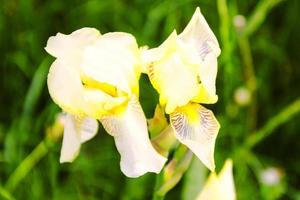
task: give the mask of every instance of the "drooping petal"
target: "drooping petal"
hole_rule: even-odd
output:
[[[217,58],[221,51],[217,40],[214,34],[205,19],[201,13],[199,8],[197,8],[191,20],[187,26],[184,30],[178,37],[186,44],[194,49],[199,57],[199,73],[200,79],[203,85],[207,91],[210,95],[215,95],[216,90],[215,83],[217,72]]]
[[[141,63],[139,57],[139,50],[135,39],[132,35],[125,33],[117,32],[112,33],[108,33],[103,35],[98,39],[96,43],[88,47],[84,52],[82,67],[82,71],[85,76],[96,81],[109,84],[124,92],[128,94],[134,93],[134,94],[138,95],[138,80],[140,75],[141,69]]]
[[[202,190],[196,199],[199,200],[235,200],[236,198],[234,183],[234,181],[232,171],[232,161],[228,159],[222,169],[219,175],[218,176],[214,173],[211,174]]]
[[[166,162],[166,158],[157,153],[151,143],[148,135],[147,128],[146,119],[144,115],[141,107],[137,99],[133,96],[124,111],[119,115],[109,116],[104,118],[100,120],[104,127],[106,131],[114,137],[116,146],[118,150],[121,155],[121,159],[120,163],[121,167],[121,171],[128,177],[137,177],[149,172],[159,173]]]
[[[66,114],[65,117],[64,127],[64,131],[62,147],[61,151],[60,162],[71,162],[78,156],[80,149],[81,144],[89,140],[95,136],[98,130],[98,122],[94,119],[86,117],[81,117],[69,114]]]
[[[48,53],[57,58],[60,57],[66,56],[67,54],[71,54],[76,53],[74,52],[80,50],[85,46],[91,44],[96,41],[99,36],[100,36],[100,32],[96,29],[92,28],[83,28],[66,35],[61,33],[57,33],[57,35],[49,38],[46,46],[45,49]]]
[[[170,114],[170,121],[171,125],[174,130],[175,134],[179,141],[187,146],[202,162],[205,165],[213,172],[215,167],[214,158],[214,150],[215,142],[220,126],[216,119],[211,111],[198,104],[189,104],[185,106],[178,108],[174,112]]]

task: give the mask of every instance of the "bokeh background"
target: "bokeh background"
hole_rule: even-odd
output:
[[[222,51],[219,61],[219,68],[217,82],[218,104],[206,106],[214,111],[222,127],[217,138],[215,154],[217,171],[221,168],[226,158],[231,157],[234,163],[234,174],[238,199],[300,199],[300,37],[300,0],[215,0],[112,0],[108,1],[100,0],[0,0],[0,163],[0,199],[44,200],[51,199],[151,199],[153,193],[156,176],[151,173],[137,179],[126,178],[119,169],[119,155],[114,146],[113,138],[100,129],[96,137],[82,146],[80,156],[71,164],[59,164],[59,158],[61,139],[50,135],[56,114],[61,111],[51,100],[47,90],[46,79],[50,65],[53,60],[44,50],[48,37],[60,32],[68,34],[82,27],[95,27],[103,33],[115,31],[122,31],[134,34],[139,44],[154,47],[162,42],[175,29],[180,33],[190,19],[196,7],[199,6],[219,41]],[[178,184],[167,194],[166,199],[193,199],[202,188],[208,172],[196,158]],[[148,118],[152,117],[158,97],[154,89],[149,86],[149,81],[144,74],[141,79],[141,103]]]

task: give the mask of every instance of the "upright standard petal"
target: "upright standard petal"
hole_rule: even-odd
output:
[[[234,182],[232,171],[232,160],[228,159],[222,169],[219,175],[218,176],[214,173],[211,174],[202,190],[196,199],[199,200],[234,200],[236,199],[236,195],[235,191]]]
[[[108,33],[101,36],[94,44],[89,46],[84,52],[82,67],[82,71],[85,76],[96,81],[108,84],[113,86],[117,88],[117,89],[130,95],[133,93],[138,96],[138,82],[141,71],[141,62],[139,56],[139,50],[135,38],[131,35],[126,33],[118,32],[113,33]]]
[[[215,168],[214,157],[214,150],[215,142],[220,126],[216,119],[211,111],[198,104],[188,104],[188,105],[178,108],[174,112],[170,114],[170,124],[174,130],[175,134],[179,141],[187,146],[212,172]]]
[[[95,136],[98,130],[98,122],[94,119],[86,117],[81,117],[69,114],[65,114],[64,125],[64,133],[62,147],[61,151],[60,162],[71,162],[78,156],[81,144],[89,140]]]
[[[201,57],[205,57],[206,54],[212,51],[217,57],[220,53],[220,50],[219,45],[217,39],[212,31],[209,26],[204,17],[201,13],[199,7],[197,7],[197,8],[189,23],[184,30],[178,37],[184,42],[189,45],[193,46]]]
[[[148,73],[150,80],[154,87],[160,94],[160,103],[166,106],[166,113],[170,113],[174,111],[177,107],[186,105],[198,92],[197,65],[190,62],[189,57],[185,50],[183,46],[178,42],[176,32],[173,32],[165,42],[159,47],[155,49],[149,50],[148,53],[144,54],[145,59],[152,60],[150,64],[148,69]]]
[[[83,87],[80,79],[80,75],[78,71],[63,60],[58,58],[51,66],[48,75],[47,84],[50,95],[56,104],[58,104],[64,111],[75,114],[84,114],[82,109],[83,103],[82,95],[83,93]]]
[[[45,49],[48,53],[57,58],[65,56],[69,54],[73,54],[77,51],[82,49],[82,47],[91,44],[96,41],[99,36],[100,36],[100,32],[97,29],[93,28],[83,28],[66,35],[58,32],[56,36],[52,36],[48,39],[46,48]]]
[[[129,102],[125,110],[118,115],[110,116],[104,118],[100,120],[104,127],[106,131],[114,137],[116,146],[118,150],[121,155],[121,159],[120,163],[121,167],[121,171],[128,177],[138,177],[148,172],[159,173],[166,162],[166,158],[157,153],[151,143],[148,135],[146,119],[144,115],[141,106],[134,95]]]
[[[215,82],[217,73],[217,58],[221,52],[219,46],[218,42],[214,34],[205,19],[201,13],[199,8],[197,8],[191,20],[187,26],[184,30],[178,37],[187,45],[194,49],[199,58],[199,69],[198,67],[200,79],[207,92],[211,95],[215,95],[216,90],[215,86]]]

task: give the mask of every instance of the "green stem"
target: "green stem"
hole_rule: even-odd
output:
[[[159,153],[167,157],[169,153],[169,152],[178,142],[178,141],[173,130],[171,126],[169,125],[158,135],[151,139],[152,144]]]
[[[241,54],[242,59],[245,67],[244,68],[245,80],[247,88],[250,91],[251,95],[251,102],[248,113],[249,117],[248,123],[249,131],[250,132],[255,130],[256,129],[257,111],[257,105],[256,84],[256,79],[255,72],[253,64],[253,59],[250,46],[248,37],[246,36],[242,36],[238,38],[238,43],[240,48]]]
[[[7,200],[14,200],[15,198],[8,192],[10,191],[8,191],[4,188],[1,186],[0,187],[0,197],[1,197]]]
[[[46,144],[46,141],[42,141],[21,163],[10,176],[7,181],[5,186],[6,190],[13,192],[14,190],[20,182],[39,161],[47,154],[48,150],[48,148]]]
[[[219,16],[220,22],[219,33],[220,31],[220,36],[222,47],[221,59],[223,60],[224,64],[224,85],[227,85],[224,89],[224,100],[226,105],[229,105],[231,102],[234,83],[235,71],[232,60],[232,55],[233,49],[235,45],[233,40],[231,38],[230,32],[232,23],[230,22],[232,21],[229,12],[226,0],[217,0],[217,5]]]
[[[250,149],[251,148],[273,133],[276,128],[290,120],[292,117],[299,113],[300,113],[300,98],[299,98],[286,107],[280,112],[269,120],[262,128],[248,137],[245,142],[245,147]]]
[[[284,0],[261,0],[258,4],[253,13],[249,18],[248,22],[243,33],[245,36],[249,36],[253,34],[259,27],[263,22],[265,19],[267,15],[270,10]]]
[[[163,200],[165,198],[165,194],[160,194],[155,191],[158,191],[159,190],[162,184],[163,180],[163,173],[161,173],[156,176],[154,191],[153,195],[152,200]]]
[[[187,149],[187,147],[183,145],[180,145],[176,150],[174,154],[173,159],[166,165],[161,173],[157,176],[153,198],[153,199],[157,200],[158,199],[164,199],[164,197],[167,193],[169,191],[180,181],[184,173],[188,168],[191,162],[193,155],[193,153]]]

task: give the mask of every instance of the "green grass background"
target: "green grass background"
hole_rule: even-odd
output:
[[[154,47],[162,42],[175,29],[180,33],[190,19],[196,7],[200,6],[201,10],[221,44],[222,53],[219,59],[219,68],[217,82],[218,104],[206,106],[213,110],[222,126],[217,139],[215,155],[218,172],[227,157],[232,157],[234,162],[234,173],[238,199],[300,199],[300,21],[300,0],[215,0],[95,0],[0,0],[0,199],[44,200],[53,199],[57,200],[90,199],[151,199],[155,182],[155,174],[148,174],[137,179],[126,178],[119,170],[119,156],[114,145],[113,138],[100,129],[96,137],[82,146],[80,156],[71,164],[59,164],[59,156],[61,141],[51,142],[44,140],[46,128],[52,125],[56,113],[61,110],[52,102],[47,90],[46,78],[52,59],[44,50],[48,37],[60,32],[68,34],[82,27],[95,27],[103,33],[115,31],[122,31],[134,34],[139,44]],[[166,199],[193,199],[201,189],[208,172],[196,158],[176,187],[167,194]],[[141,102],[148,118],[152,117],[158,97],[146,77],[141,77]],[[260,178],[261,171],[272,166],[279,168],[283,175],[279,183],[272,186],[265,185]],[[251,103],[243,107],[235,101],[234,95],[239,87],[245,87],[252,95]],[[243,15],[247,21],[244,27],[237,27],[235,23],[237,15]]]

